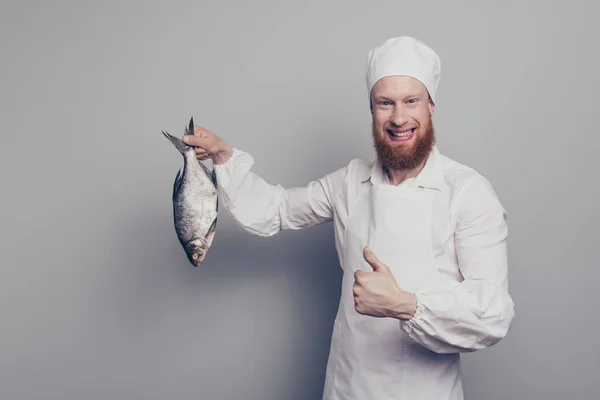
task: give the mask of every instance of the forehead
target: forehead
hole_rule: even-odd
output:
[[[418,95],[426,93],[427,91],[426,87],[418,80],[410,76],[398,75],[396,76],[388,76],[381,79],[374,85],[371,92],[372,96],[382,96],[391,97],[411,95]]]

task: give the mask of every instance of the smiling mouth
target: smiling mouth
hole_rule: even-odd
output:
[[[396,131],[389,129],[387,131],[388,134],[393,137],[400,138],[405,138],[413,134],[416,128],[412,128],[412,129],[401,131]]]

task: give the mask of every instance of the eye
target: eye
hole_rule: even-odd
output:
[[[413,104],[417,102],[419,100],[415,98],[412,99],[410,99],[409,98],[408,103]]]
[[[387,106],[391,105],[391,102],[387,101],[382,101],[378,102],[378,104],[383,106]]]

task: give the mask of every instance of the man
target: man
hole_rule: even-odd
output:
[[[453,400],[464,399],[460,375],[460,354],[490,347],[505,337],[514,319],[514,304],[508,292],[506,239],[507,235],[506,214],[488,181],[474,170],[441,155],[436,145],[432,120],[440,74],[440,61],[436,53],[422,42],[409,37],[391,38],[370,52],[367,59],[366,77],[373,123],[372,132],[377,159],[370,163],[356,159],[344,167],[302,187],[288,189],[271,185],[251,171],[253,158],[207,130],[197,126],[187,143],[195,147],[199,160],[213,159],[218,179],[220,200],[238,223],[251,233],[268,237],[286,229],[299,229],[330,221],[334,222],[336,246],[343,271],[342,296],[334,325],[323,399],[339,400],[362,399]]]

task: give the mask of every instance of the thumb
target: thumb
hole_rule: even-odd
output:
[[[382,272],[389,273],[390,271],[388,267],[376,257],[374,253],[366,246],[364,249],[363,254],[364,258],[371,266],[375,272]]]

